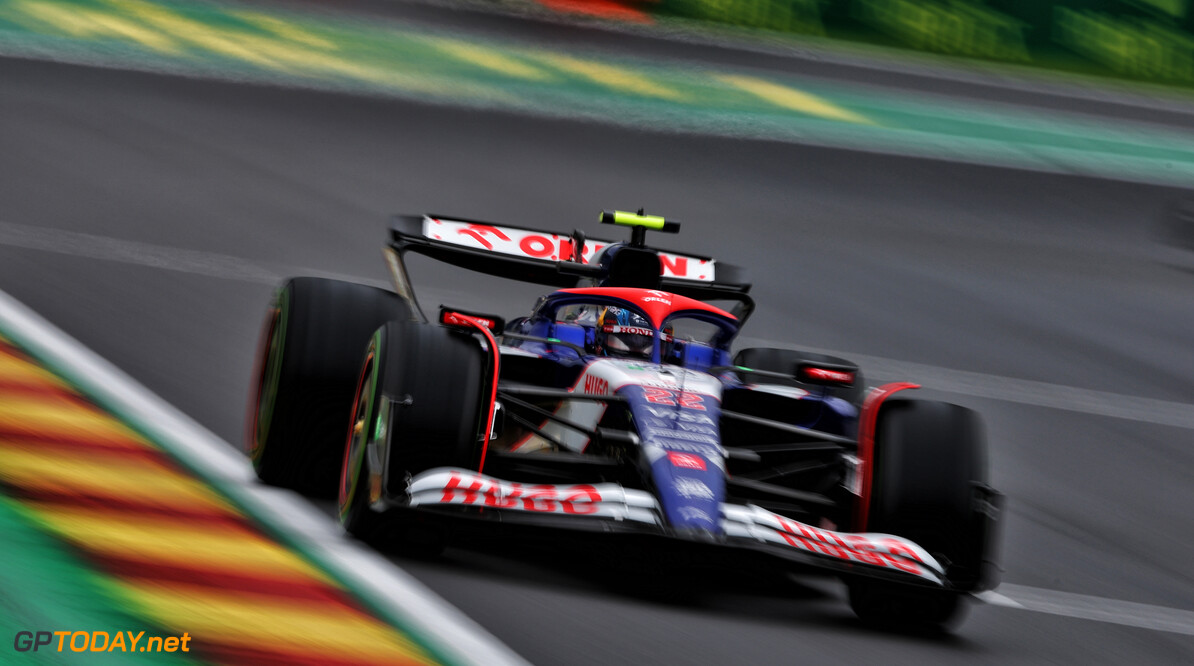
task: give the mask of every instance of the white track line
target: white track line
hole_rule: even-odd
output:
[[[1190,429],[1194,429],[1194,405],[940,367],[833,350],[806,348],[804,350],[847,357],[860,364],[871,378],[884,377],[913,380],[930,389],[971,396]],[[0,246],[12,246],[163,269],[204,276],[276,285],[286,275],[305,275],[362,282],[388,288],[387,283],[327,272],[277,265],[258,265],[242,257],[156,245],[77,232],[43,228],[0,221]],[[738,344],[745,346],[791,347],[789,342],[742,337]]]
[[[1190,429],[1194,429],[1194,404],[1161,400],[941,367],[864,355],[846,351],[801,347],[806,351],[845,357],[859,364],[871,380],[881,377],[917,382],[928,389],[1040,407],[1044,407]],[[739,337],[739,344],[746,346],[791,347],[790,342]]]
[[[0,291],[0,330],[102,404],[130,422],[271,527],[287,535],[304,551],[336,574],[375,607],[394,618],[454,663],[484,665],[523,665],[527,662],[429,589],[377,553],[348,538],[341,528],[296,494],[258,485],[247,461],[228,444],[3,291]]]
[[[191,274],[235,280],[273,284],[281,280],[281,276],[240,258],[222,254],[164,246],[91,234],[11,223],[0,221],[0,245],[46,251],[73,256],[105,260],[182,272]]]
[[[1188,635],[1194,635],[1194,612],[1183,610],[1010,584],[1002,584],[997,592],[984,592],[974,596],[988,604],[1055,615]]]
[[[847,353],[844,354],[877,376],[912,377],[926,388],[984,398],[990,398],[1033,406],[1044,407],[1190,429],[1194,429],[1194,404],[1160,400],[1048,383],[952,369]]]
[[[391,286],[389,282],[306,268],[269,264],[257,264],[244,258],[226,254],[159,245],[86,233],[19,224],[0,221],[0,246],[9,246],[160,269],[194,275],[261,284],[277,285],[286,277],[297,275],[345,280],[386,288]]]
[[[1194,405],[1055,384],[924,365],[847,353],[847,357],[851,358],[877,376],[912,377],[926,388],[977,397],[994,399],[1034,406],[1051,408],[1175,427],[1194,429]]]

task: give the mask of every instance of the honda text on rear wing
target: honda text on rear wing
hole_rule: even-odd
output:
[[[398,293],[413,304],[415,300],[402,256],[411,251],[446,263],[493,276],[560,288],[580,286],[605,286],[659,289],[704,301],[717,300],[734,301],[732,312],[742,322],[752,313],[755,304],[748,293],[751,287],[742,268],[706,257],[656,249],[646,246],[645,237],[647,230],[676,234],[681,224],[655,216],[640,212],[602,211],[600,223],[630,227],[632,236],[629,242],[588,238],[580,229],[569,234],[434,215],[394,217],[387,259]]]

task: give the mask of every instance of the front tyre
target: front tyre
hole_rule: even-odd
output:
[[[945,565],[949,591],[903,586],[860,579],[849,582],[851,607],[861,619],[871,623],[921,629],[945,626],[959,619],[964,608],[962,594],[981,588],[995,529],[987,505],[987,463],[984,430],[978,415],[971,410],[945,402],[895,399],[883,405],[876,425],[869,518],[864,530],[901,536],[916,542]]]
[[[374,508],[386,496],[400,500],[405,498],[408,477],[436,467],[478,468],[487,428],[482,426],[488,415],[489,357],[473,335],[439,326],[409,322],[392,322],[378,329],[371,340],[359,373],[342,461],[339,502],[341,520],[348,532],[371,544],[426,555],[442,547],[442,534],[406,511],[383,513]]]
[[[377,354],[380,346],[379,341],[382,331],[378,330],[370,341],[360,373],[354,399],[341,468],[338,501],[341,522],[350,533],[368,543],[375,544],[381,540],[382,517],[370,509],[369,504],[380,497],[379,475],[373,478],[368,474],[364,457],[367,444],[378,435],[385,436],[384,432],[377,432],[377,428],[384,428],[385,418],[379,413],[383,407],[382,394],[377,388],[378,371]]]
[[[412,315],[406,302],[392,292],[360,284],[317,278],[292,278],[282,285],[271,303],[262,332],[246,422],[246,448],[259,478],[267,483],[317,496],[334,495],[343,441],[343,424],[350,410],[360,368],[360,354],[374,331],[386,321],[408,319]]]
[[[849,602],[853,611],[863,623],[876,627],[917,632],[937,632],[959,624],[964,618],[968,607],[961,593],[916,589],[903,585],[867,580],[857,580],[848,583]]]

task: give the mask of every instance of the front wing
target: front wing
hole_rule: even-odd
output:
[[[644,533],[682,539],[686,536],[667,527],[659,503],[651,493],[614,484],[532,485],[510,482],[461,469],[438,468],[415,475],[409,485],[409,507],[422,510],[463,511],[477,517],[497,515],[520,523],[541,524],[552,527]],[[948,587],[943,567],[920,546],[902,537],[872,533],[843,533],[807,525],[756,506],[722,503],[723,546],[762,551],[801,564],[828,569],[844,575],[860,575],[936,587]]]

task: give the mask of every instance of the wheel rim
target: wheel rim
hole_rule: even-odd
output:
[[[346,443],[344,459],[342,465],[339,495],[339,510],[342,520],[346,517],[351,507],[351,500],[360,481],[360,461],[368,435],[367,425],[371,409],[374,378],[373,365],[373,355],[372,350],[368,355],[363,366],[353,404],[351,421]]]
[[[272,416],[276,401],[279,375],[281,368],[283,346],[282,342],[283,328],[280,324],[282,316],[282,308],[274,308],[271,312],[266,338],[266,345],[263,355],[262,369],[257,390],[257,397],[254,414],[250,455],[254,462],[260,461],[268,438]]]

